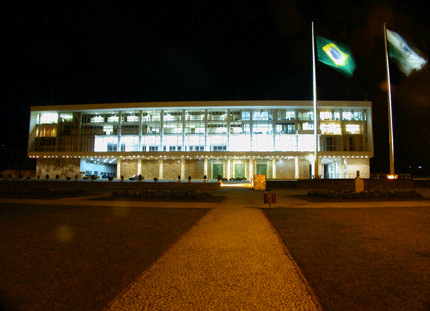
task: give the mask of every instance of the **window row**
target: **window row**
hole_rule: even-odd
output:
[[[313,111],[304,109],[297,109],[293,110],[283,109],[261,110],[210,110],[206,112],[203,110],[186,110],[168,111],[154,110],[129,112],[117,113],[119,112],[84,114],[82,116],[82,123],[117,123],[121,122],[130,123],[139,123],[141,117],[143,122],[160,122],[162,113],[164,122],[203,121],[207,118],[207,121],[248,121],[252,120],[257,121],[279,121],[283,120],[292,121],[313,121]],[[325,109],[319,111],[319,120],[326,120],[364,121],[367,117],[365,112],[360,110],[329,110]],[[42,112],[37,114],[37,124],[52,124],[72,122],[78,122],[79,113],[68,113]]]

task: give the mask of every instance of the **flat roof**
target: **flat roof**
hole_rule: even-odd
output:
[[[314,106],[312,100],[243,100],[231,101],[227,100],[225,101],[185,101],[163,102],[140,102],[118,103],[105,103],[89,104],[67,105],[37,106],[31,106],[31,111],[94,111],[105,110],[116,111],[127,109],[141,110],[150,109],[156,109],[171,108],[184,109],[225,108],[249,108],[253,107],[278,108],[284,106],[297,108]],[[317,106],[327,108],[350,107],[371,107],[371,101],[318,101]]]

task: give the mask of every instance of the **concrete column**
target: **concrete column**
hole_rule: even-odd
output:
[[[254,173],[254,161],[251,157],[249,160],[249,179],[250,181],[253,177]]]
[[[161,180],[163,179],[163,166],[164,162],[163,158],[160,158],[159,167],[159,175],[158,179]]]
[[[55,147],[55,151],[58,152],[59,150],[60,134],[61,136],[60,129],[60,114],[58,113],[57,117],[56,130],[56,134],[55,141],[56,139]],[[94,151],[94,150],[95,149],[91,150]]]
[[[180,167],[180,171],[181,179],[185,180],[188,176],[185,176],[185,160],[183,157],[181,160]]]
[[[121,145],[122,127],[122,111],[120,111],[118,115],[118,129],[117,136],[118,134],[117,143],[117,151],[122,151],[121,149]]]
[[[185,136],[186,120],[186,110],[184,109],[182,113],[182,139],[181,150],[184,151],[185,151]],[[182,176],[182,173],[181,174]]]
[[[231,110],[227,109],[227,151],[230,151],[230,126],[231,128],[230,121],[230,111]]]
[[[117,179],[120,179],[121,177],[121,162],[122,162],[120,158],[118,158],[117,161]]]
[[[139,143],[138,150],[140,153],[142,150],[142,129],[143,115],[143,111],[140,111],[139,116],[139,140],[138,145]]]
[[[81,148],[81,142],[82,126],[82,114],[80,111],[78,114],[79,119],[78,130],[78,135],[77,150],[73,150],[76,151],[84,151]]]
[[[141,175],[142,173],[142,159],[139,158],[138,160],[138,164],[137,175]]]
[[[275,179],[276,177],[276,159],[274,158],[272,158],[272,179]]]
[[[160,127],[159,131],[160,135],[159,147],[159,151],[162,151],[163,149],[164,131],[164,110],[161,110],[160,113]],[[159,179],[161,179],[160,177]]]
[[[299,179],[300,178],[299,175],[300,177],[299,164],[299,158],[297,157],[295,157],[295,179]]]
[[[344,159],[341,159],[341,178],[347,178],[345,171],[346,171],[346,158],[342,158]]]
[[[204,175],[206,175],[209,180],[208,171],[208,159],[206,158],[204,158]]]
[[[210,147],[208,145],[208,109],[206,109],[205,112],[204,122],[205,126],[204,137],[204,151],[210,151]]]
[[[231,177],[231,160],[229,157],[227,160],[227,171],[226,178],[229,180]]]

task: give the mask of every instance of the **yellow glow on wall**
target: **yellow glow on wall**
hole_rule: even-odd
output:
[[[56,127],[52,126],[41,126],[36,129],[36,137],[56,137],[57,131]]]

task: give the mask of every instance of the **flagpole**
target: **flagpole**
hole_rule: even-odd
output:
[[[395,173],[394,158],[394,152],[393,129],[392,107],[391,86],[391,85],[389,65],[389,56],[388,51],[387,34],[386,25],[384,22],[384,33],[385,53],[386,67],[387,81],[388,103],[388,109],[389,141],[389,145],[390,167],[390,175],[394,177]]]
[[[316,69],[316,63],[315,46],[314,23],[312,20],[312,48],[313,70],[313,99],[314,121],[314,136],[315,142],[314,159],[313,172],[314,178],[318,178],[319,177],[318,166],[318,127],[317,116],[318,118],[317,111],[317,102]]]

